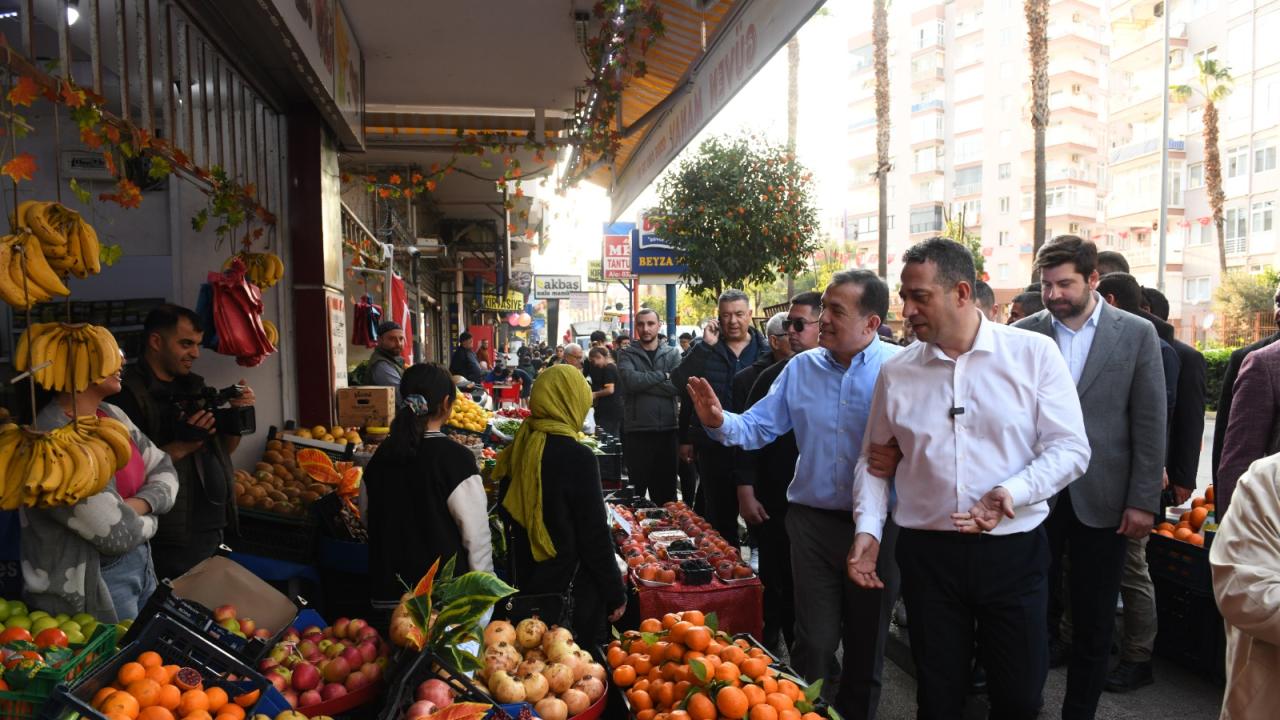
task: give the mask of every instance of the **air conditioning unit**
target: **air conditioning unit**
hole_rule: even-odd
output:
[[[419,255],[428,256],[440,256],[447,253],[447,247],[443,244],[439,238],[417,238],[414,247],[418,252]]]

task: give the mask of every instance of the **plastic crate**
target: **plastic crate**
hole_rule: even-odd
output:
[[[260,674],[244,662],[211,641],[197,634],[173,618],[160,614],[151,620],[137,638],[108,661],[80,677],[74,684],[58,686],[42,714],[43,720],[70,720],[74,718],[107,719],[89,705],[92,699],[101,688],[112,684],[124,664],[135,660],[144,651],[151,650],[160,654],[166,664],[174,664],[195,669],[202,675],[205,686],[222,686],[232,697],[255,689],[263,692],[255,708],[249,710],[250,717],[259,710],[275,710],[283,700]]]
[[[316,558],[318,530],[318,524],[310,514],[300,517],[288,516],[246,508],[238,508],[239,532],[236,540],[228,542],[235,551],[275,559],[303,564],[312,564]]]
[[[0,720],[28,720],[38,717],[41,710],[59,684],[72,682],[108,660],[114,652],[117,632],[114,624],[100,624],[88,641],[82,645],[76,654],[60,667],[47,667],[39,671],[27,687],[20,690],[0,691]]]
[[[499,705],[493,698],[476,686],[469,676],[457,670],[447,661],[441,658],[428,649],[417,655],[399,671],[387,694],[379,720],[401,720],[403,712],[412,704],[417,685],[433,677],[441,679],[453,689],[456,701],[467,701],[491,704],[497,709]],[[497,713],[495,720],[512,720],[516,714]]]
[[[163,614],[186,625],[193,631],[209,639],[250,665],[255,666],[279,640],[287,628],[281,626],[271,639],[239,637],[215,622],[212,610],[198,602],[174,596],[172,587],[166,581],[159,584],[139,614],[133,625],[120,642],[125,645],[140,637],[148,622],[156,616]],[[301,608],[305,603],[295,598],[295,604]]]
[[[1158,629],[1154,647],[1156,653],[1196,671],[1221,681],[1225,680],[1225,661],[1226,645],[1224,624],[1212,593],[1207,595],[1185,587],[1179,583],[1153,575],[1156,603]]]
[[[1209,547],[1201,547],[1152,533],[1147,546],[1147,557],[1150,574],[1153,580],[1161,579],[1200,594],[1211,596],[1213,591],[1211,570],[1208,559]]]

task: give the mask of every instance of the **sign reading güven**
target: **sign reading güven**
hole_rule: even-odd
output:
[[[582,276],[570,275],[534,275],[533,288],[534,296],[538,299],[568,299],[574,293],[582,292],[584,290]]]

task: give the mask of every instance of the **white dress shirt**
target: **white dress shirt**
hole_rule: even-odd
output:
[[[1094,310],[1079,331],[1073,330],[1051,314],[1054,337],[1059,349],[1066,361],[1074,383],[1078,384],[1084,368],[1095,336],[1104,299],[1093,290]]]
[[[890,481],[870,475],[867,463],[868,443],[884,444],[895,437],[903,454],[894,478],[897,500],[894,519],[900,527],[923,530],[955,531],[951,513],[966,512],[994,486],[1004,486],[1013,497],[1015,518],[1004,518],[990,534],[1001,535],[1029,531],[1040,525],[1050,512],[1046,501],[1087,470],[1091,453],[1076,389],[1061,354],[1048,337],[982,319],[972,349],[953,360],[933,343],[916,343],[883,364],[876,386],[854,483],[854,517],[858,532],[880,537],[889,507]]]

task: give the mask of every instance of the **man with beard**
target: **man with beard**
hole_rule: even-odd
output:
[[[795,638],[795,603],[790,563],[790,544],[785,525],[788,506],[787,491],[796,468],[799,451],[793,429],[758,450],[742,451],[737,464],[737,486],[740,514],[752,528],[759,544],[759,571],[764,587],[764,643],[773,648],[790,648]],[[821,294],[810,291],[793,297],[784,324],[790,354],[761,372],[748,392],[743,407],[748,410],[766,395],[790,360],[798,354],[818,347]]]
[[[691,378],[697,377],[709,382],[722,406],[737,409],[732,402],[732,379],[739,372],[751,366],[760,354],[768,351],[766,341],[753,325],[749,297],[742,290],[729,289],[718,297],[718,317],[707,324],[701,340],[695,344],[672,376],[675,386],[684,390]],[[722,537],[735,548],[739,544],[737,495],[732,473],[732,450],[721,445],[709,436],[704,427],[692,420],[693,406],[685,392],[681,408],[681,460],[697,461],[705,517]]]
[[[680,365],[681,357],[676,348],[658,341],[659,317],[653,309],[644,308],[635,315],[636,340],[621,351],[618,366],[623,403],[625,432],[623,450],[629,476],[639,496],[643,497],[647,492],[650,499],[660,505],[675,499],[677,467],[677,390],[670,380],[671,373]]]
[[[370,385],[395,387],[397,406],[401,397],[399,385],[404,371],[403,349],[406,335],[400,325],[392,321],[385,321],[379,324],[377,345],[370,358],[368,366]]]
[[[796,593],[803,591],[803,612],[797,613],[792,661],[799,674],[811,681],[824,680],[823,694],[846,719],[875,718],[881,687],[881,674],[889,614],[884,591],[861,590],[851,582],[845,573],[845,551],[853,541],[852,494],[853,473],[875,381],[881,367],[900,350],[878,339],[877,330],[888,310],[888,286],[872,272],[860,270],[836,273],[821,298],[819,348],[798,354],[787,363],[762,399],[744,413],[725,412],[719,396],[705,380],[692,378],[688,389],[699,419],[711,439],[728,446],[757,450],[793,430],[799,450],[787,490],[786,530],[791,542],[790,558]],[[892,524],[884,539],[889,548],[879,569],[891,583],[896,576],[891,549],[896,530]],[[838,645],[843,643],[843,670],[834,656]]]
[[[1235,350],[1231,353],[1223,380],[1217,410],[1211,454],[1211,467],[1215,493],[1221,494],[1217,488],[1220,478],[1219,474],[1225,438],[1233,410],[1234,388],[1242,365],[1247,356],[1280,340],[1280,330],[1252,344]],[[1273,321],[1280,327],[1280,287],[1277,287],[1273,302]],[[1232,484],[1237,479],[1231,478]]]
[[[1062,713],[1065,720],[1094,717],[1108,672],[1108,659],[1128,540],[1147,536],[1159,511],[1166,449],[1167,412],[1165,384],[1157,335],[1150,322],[1110,306],[1097,294],[1096,246],[1078,237],[1065,234],[1042,246],[1037,258],[1046,310],[1019,322],[1016,327],[1041,333],[1055,340],[1076,384],[1093,459],[1085,473],[1058,496],[1047,525],[1053,562],[1049,587],[1060,586],[1062,556],[1068,552],[1075,560],[1066,571],[1072,618],[1067,687]],[[1055,643],[1061,612],[1061,603],[1050,604],[1049,632]]]

